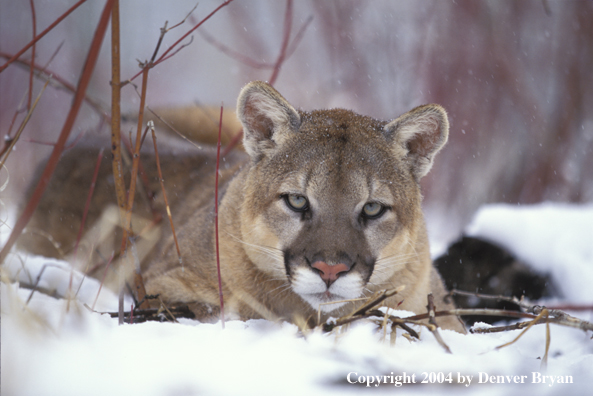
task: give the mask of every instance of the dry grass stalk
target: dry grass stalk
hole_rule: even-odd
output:
[[[549,349],[551,339],[550,336],[550,331],[548,318],[549,316],[549,311],[545,308],[543,308],[538,316],[534,320],[530,321],[526,327],[516,338],[509,342],[502,345],[496,347],[497,350],[513,344],[521,338],[531,327],[539,322],[542,322],[546,323],[546,337],[545,352],[541,364],[541,368],[546,368]],[[544,321],[541,320],[544,319]]]
[[[159,155],[158,153],[157,140],[153,122],[149,120],[149,126],[151,130],[153,141],[154,146],[157,169],[159,180],[161,186],[167,214],[170,224],[172,231],[175,244],[178,256],[178,260],[183,270],[183,263],[178,242],[173,221],[169,204],[167,197],[162,174]]]

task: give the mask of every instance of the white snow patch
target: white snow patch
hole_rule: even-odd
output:
[[[545,203],[531,206],[487,205],[480,209],[466,231],[467,235],[481,237],[505,247],[519,258],[541,272],[550,273],[566,298],[577,303],[593,303],[593,288],[591,284],[593,277],[593,204],[579,205]]]

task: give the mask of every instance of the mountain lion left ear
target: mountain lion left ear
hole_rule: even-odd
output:
[[[413,174],[418,180],[427,174],[432,166],[435,155],[444,145],[448,138],[449,124],[447,114],[442,106],[434,104],[428,104],[416,108],[404,114],[387,124],[384,128],[384,134],[394,143],[394,148],[398,154],[410,160]]]
[[[284,137],[297,130],[301,122],[298,112],[269,84],[259,81],[255,81],[246,85],[239,94],[237,105],[237,114],[243,126],[244,138],[244,146],[247,152],[254,161],[258,161],[277,145],[281,143]]]

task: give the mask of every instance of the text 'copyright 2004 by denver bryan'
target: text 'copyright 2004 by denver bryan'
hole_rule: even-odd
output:
[[[474,384],[537,384],[546,385],[550,387],[556,384],[573,384],[573,377],[570,375],[544,375],[539,372],[532,372],[528,375],[491,375],[485,372],[478,372],[477,375],[465,375],[459,372],[455,373],[451,372],[446,373],[442,372],[422,372],[420,375],[404,373],[396,376],[393,372],[389,375],[362,375],[356,372],[350,372],[347,376],[347,381],[351,384],[363,384],[367,387],[377,387],[383,385],[389,385],[399,387],[408,384],[441,384],[445,383],[452,384],[463,384],[467,387]]]

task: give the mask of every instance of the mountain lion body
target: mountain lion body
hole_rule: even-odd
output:
[[[385,301],[386,306],[421,313],[426,312],[427,294],[434,293],[437,310],[452,309],[443,299],[446,293],[440,277],[432,264],[421,206],[420,180],[431,168],[434,156],[447,141],[448,123],[445,111],[438,105],[421,106],[387,123],[341,109],[310,111],[297,111],[272,87],[262,82],[252,82],[243,89],[238,100],[237,115],[243,126],[245,155],[237,152],[221,173],[219,215],[220,257],[225,312],[240,318],[286,319],[294,321],[311,319],[320,310],[325,318],[349,313],[359,302],[344,301],[372,295],[375,291],[405,286],[402,291]],[[164,236],[145,260],[144,280],[148,294],[158,294],[165,303],[187,303],[201,320],[215,319],[219,312],[219,301],[214,232],[214,187],[201,176],[198,184],[188,179],[182,195],[172,207],[183,263],[179,263],[172,236]],[[456,317],[442,317],[437,320],[442,327],[464,332],[463,327]],[[214,160],[213,152],[198,151],[194,154],[211,168]]]

